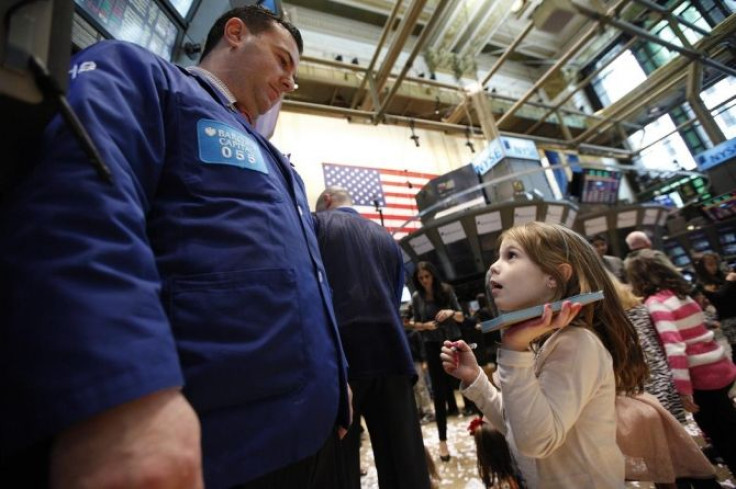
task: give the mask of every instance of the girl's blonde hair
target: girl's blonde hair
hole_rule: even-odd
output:
[[[617,277],[607,271],[607,273],[616,291],[624,309],[626,311],[642,304],[642,298],[635,295],[632,291],[630,286],[621,282]]]
[[[573,324],[590,329],[597,335],[612,356],[618,392],[634,393],[642,390],[648,371],[635,329],[625,312],[615,288],[593,247],[579,234],[562,226],[538,222],[531,222],[520,226],[514,227],[502,233],[500,240],[511,239],[517,242],[531,259],[544,273],[552,276],[558,284],[554,296],[554,301],[579,294],[601,290],[604,294],[604,300],[584,306]],[[563,273],[563,264],[570,265],[573,272],[568,279]]]

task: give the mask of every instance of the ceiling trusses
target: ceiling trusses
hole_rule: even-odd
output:
[[[687,78],[682,72],[690,61],[677,58],[665,66],[670,74],[663,83],[656,71],[639,89],[599,114],[583,114],[571,105],[575,93],[591,81],[592,76],[582,79],[577,72],[620,34],[620,30],[577,14],[556,33],[538,31],[531,22],[532,13],[542,0],[527,0],[525,8],[512,14],[512,0],[290,0],[284,7],[317,9],[325,16],[342,17],[353,23],[369,18],[374,31],[382,30],[369,67],[306,56],[300,67],[300,89],[286,101],[285,108],[301,106],[311,113],[324,105],[326,114],[345,116],[348,109],[352,117],[369,119],[373,123],[408,120],[425,121],[429,125],[443,124],[448,131],[473,126],[472,132],[480,133],[479,123],[472,111],[465,108],[466,96],[464,86],[478,74],[478,82],[488,90],[492,109],[501,131],[536,137],[562,139],[564,144],[620,144],[621,138],[647,122],[646,108],[632,99],[664,104],[669,93],[684,100]],[[626,21],[650,22],[669,14],[646,10],[646,0],[609,0],[605,18]],[[524,71],[533,83],[521,96],[512,97],[489,93],[496,77]],[[432,70],[454,76],[456,83],[417,78],[415,67],[419,58]],[[710,41],[736,22],[731,16],[700,43],[696,50],[721,41]],[[718,62],[731,62],[734,53],[722,51]],[[478,65],[491,66],[484,75]]]

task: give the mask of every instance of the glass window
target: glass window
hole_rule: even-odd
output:
[[[193,3],[193,0],[169,0],[169,1],[176,11],[180,14],[182,18],[186,18],[189,11]]]
[[[633,55],[630,51],[626,51],[603,70],[593,84],[594,88],[604,107],[616,102],[641,83],[646,80],[646,74]]]
[[[677,131],[646,149],[639,156],[639,161],[645,168],[655,170],[692,170],[696,169],[696,164],[682,137],[678,132]],[[633,149],[640,148],[649,144],[654,141],[675,130],[676,126],[669,115],[665,114],[628,138],[629,143]]]
[[[731,76],[724,79],[705,90],[700,93],[701,97],[706,106],[711,112],[715,120],[727,139],[736,138],[736,101],[733,97],[736,92],[736,78]]]

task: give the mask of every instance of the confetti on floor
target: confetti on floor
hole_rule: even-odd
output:
[[[425,444],[434,460],[441,478],[440,489],[482,489],[483,487],[477,475],[475,447],[474,441],[467,431],[467,427],[472,417],[459,415],[448,418],[448,445],[452,456],[449,462],[440,462],[438,449],[439,441],[435,422],[422,425],[422,430]],[[367,475],[361,478],[361,489],[378,489],[377,474],[375,467],[369,437],[365,432],[361,449],[361,467],[367,470]],[[720,484],[725,488],[736,489],[736,480],[724,466],[718,465],[716,469]],[[626,488],[653,489],[655,485],[649,482],[631,481],[626,483]],[[687,431],[696,437],[697,441],[702,444],[697,426],[691,418],[686,426]],[[458,404],[462,406],[462,401],[458,400]]]

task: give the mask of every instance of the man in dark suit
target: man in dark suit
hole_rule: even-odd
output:
[[[600,234],[593,237],[590,241],[593,246],[596,250],[602,261],[605,268],[621,281],[626,283],[625,271],[623,261],[618,257],[607,254],[608,250],[608,241],[604,234]]]
[[[349,488],[360,489],[359,459],[360,433],[359,419],[363,416],[371,439],[380,487],[384,489],[399,488],[417,488],[426,489],[430,487],[422,437],[412,386],[416,374],[399,312],[404,277],[403,262],[399,247],[384,228],[358,214],[347,191],[338,187],[329,187],[321,194],[316,205],[315,227],[329,283],[333,291],[333,304],[343,346],[348,363],[348,378],[353,394],[354,422],[340,446],[349,480]]]

